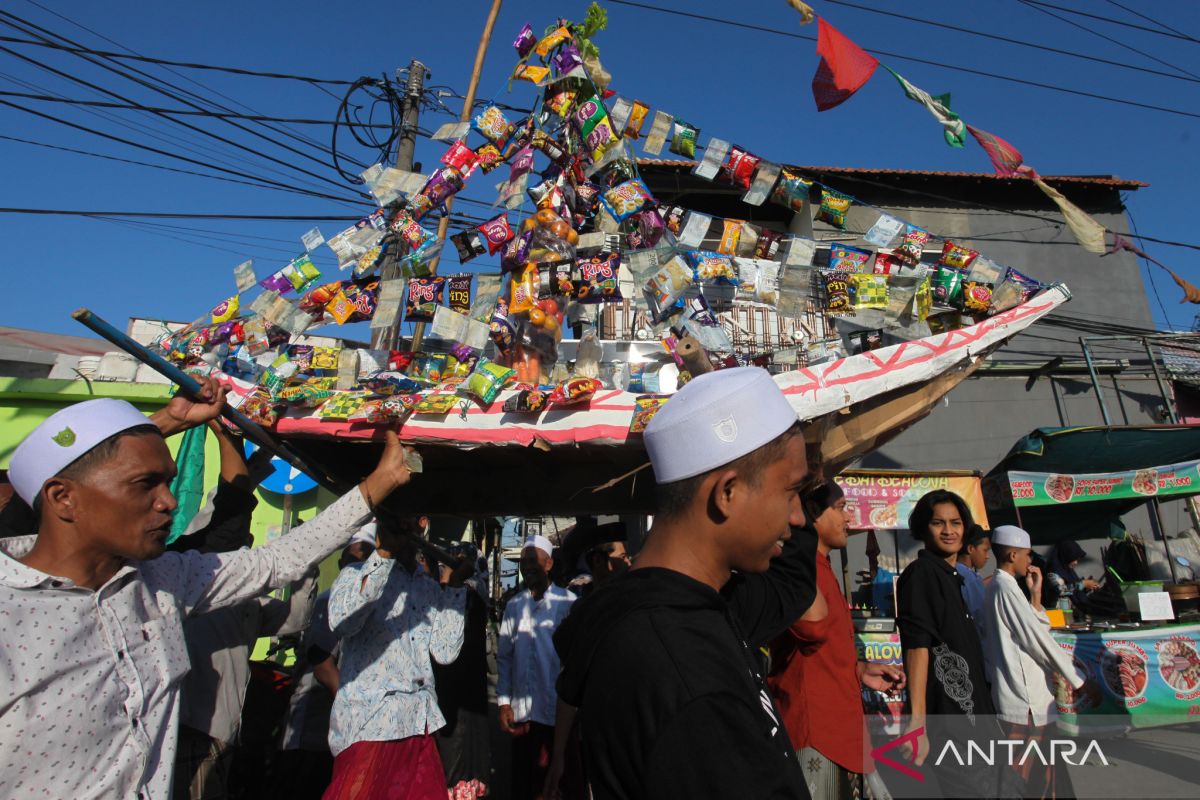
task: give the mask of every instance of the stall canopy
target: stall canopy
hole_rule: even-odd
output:
[[[1021,439],[984,479],[984,497],[992,524],[1022,524],[1036,544],[1049,544],[1065,539],[1103,538],[1120,525],[1120,516],[1153,498],[1170,499],[1200,494],[1200,427],[1175,425],[1148,426],[1040,428]]]

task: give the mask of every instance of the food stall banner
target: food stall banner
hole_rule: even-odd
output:
[[[1055,677],[1055,691],[1060,727],[1071,734],[1111,727],[1150,727],[1194,721],[1200,714],[1200,653],[1197,641],[1200,625],[1176,625],[1147,628],[1098,632],[1076,632],[1055,630],[1053,634],[1060,647],[1072,655],[1075,665],[1086,674],[1088,680],[1080,690],[1072,690],[1061,678]]]
[[[907,528],[907,520],[916,502],[926,493],[939,489],[953,491],[965,500],[976,523],[989,528],[978,475],[949,474],[884,471],[854,471],[842,472],[835,479],[845,493],[847,501],[846,508],[851,517],[850,528],[854,530],[883,530]]]
[[[1200,493],[1200,461],[1193,460],[1176,464],[1141,469],[1113,472],[1077,474],[1010,471],[1008,477],[1014,505],[1022,507],[1091,502],[1101,500],[1138,499],[1190,495]]]

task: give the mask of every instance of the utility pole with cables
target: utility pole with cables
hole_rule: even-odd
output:
[[[416,140],[421,105],[427,71],[423,63],[415,59],[409,64],[404,96],[402,103],[401,128],[395,144],[394,166],[400,170],[413,171]],[[371,344],[372,349],[390,350],[396,347],[400,323],[398,318],[391,326],[373,330]],[[398,264],[392,263],[380,278],[386,280],[398,278],[400,274]]]

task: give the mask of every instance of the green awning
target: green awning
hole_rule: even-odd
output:
[[[1113,475],[1097,476],[1102,473],[1128,473],[1142,470],[1163,482],[1174,480],[1170,468],[1200,459],[1200,426],[1158,425],[1151,426],[1040,428],[1022,438],[984,478],[984,496],[991,524],[1021,524],[1037,544],[1049,544],[1065,539],[1103,538],[1124,527],[1119,518],[1154,495],[1153,486],[1134,498],[1125,492],[1118,497],[1104,499],[1104,487],[1115,482]],[[1018,515],[1008,474],[1020,472],[1055,476],[1059,502],[1051,505],[1022,506]],[[1163,490],[1163,500],[1200,493],[1200,486],[1197,492]],[[1097,500],[1084,496],[1084,487],[1099,488]],[[1044,487],[1038,486],[1039,497]]]

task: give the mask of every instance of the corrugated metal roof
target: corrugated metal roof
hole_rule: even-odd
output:
[[[102,355],[116,348],[102,339],[44,332],[6,326],[0,326],[0,345],[81,356]]]
[[[825,166],[787,165],[791,168],[810,173],[834,173],[891,176],[913,176],[986,179],[998,181],[1024,181],[1026,178],[1005,178],[992,173],[864,168]],[[1146,188],[1150,185],[1140,181],[1123,179],[1117,176],[1047,176],[1042,176],[1046,181],[1111,186],[1128,189]],[[691,160],[640,158],[636,160],[639,165],[692,168],[700,162]]]

